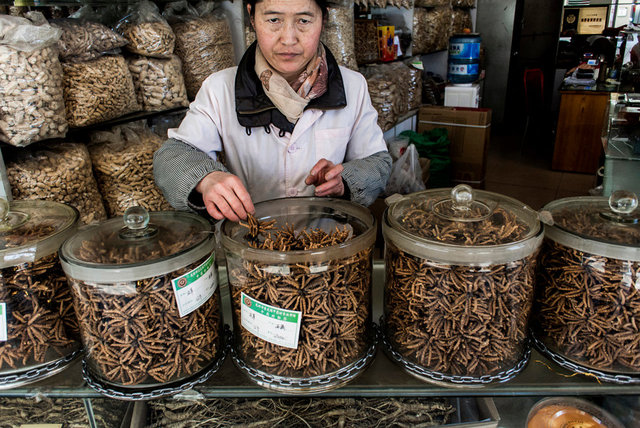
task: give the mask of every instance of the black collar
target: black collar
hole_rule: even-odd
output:
[[[249,129],[253,127],[267,127],[272,124],[282,131],[292,132],[294,127],[279,110],[275,107],[262,88],[262,84],[255,72],[255,53],[257,44],[255,41],[246,51],[239,63],[235,81],[236,112],[239,124]],[[328,84],[327,91],[319,97],[311,100],[305,109],[312,108],[326,110],[344,108],[347,104],[343,80],[337,63],[329,49],[325,47],[328,72]]]

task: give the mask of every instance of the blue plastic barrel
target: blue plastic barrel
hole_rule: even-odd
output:
[[[448,80],[454,84],[463,84],[472,83],[478,80],[480,72],[480,53],[481,39],[479,34],[475,33],[457,34],[450,37],[449,44],[448,69]]]

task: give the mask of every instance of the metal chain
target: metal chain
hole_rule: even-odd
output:
[[[511,380],[525,368],[529,360],[531,353],[529,346],[525,346],[525,351],[523,356],[516,365],[508,370],[500,372],[494,375],[485,375],[477,377],[469,376],[450,375],[428,369],[407,360],[393,348],[382,331],[384,331],[384,322],[381,318],[381,329],[380,336],[386,352],[392,359],[406,370],[410,372],[436,381],[467,385],[485,385],[493,383],[502,383]]]
[[[37,368],[31,369],[25,372],[21,373],[5,375],[0,375],[0,389],[15,387],[24,384],[40,380],[55,374],[62,370],[81,354],[83,350],[76,350],[68,355]]]
[[[236,353],[234,347],[231,347],[230,352],[234,362],[238,368],[255,381],[274,386],[293,388],[311,388],[331,385],[337,381],[345,381],[353,378],[357,375],[372,362],[377,350],[378,332],[377,326],[373,322],[371,335],[372,342],[365,355],[359,360],[330,374],[312,377],[313,378],[290,378],[268,374],[248,366]]]
[[[539,352],[562,367],[571,371],[579,374],[595,376],[599,380],[603,380],[609,382],[621,384],[640,384],[640,376],[623,375],[619,374],[616,375],[589,368],[573,362],[547,348],[545,344],[538,339],[532,333],[533,343]]]
[[[231,333],[229,327],[225,324],[224,331],[224,344],[220,350],[220,354],[216,361],[196,378],[190,381],[181,384],[177,386],[161,388],[143,391],[130,391],[112,388],[105,385],[94,377],[88,368],[85,358],[82,362],[82,371],[84,379],[90,387],[102,394],[110,398],[132,401],[138,401],[155,399],[172,395],[191,389],[200,384],[205,382],[220,369],[226,357],[231,341]]]

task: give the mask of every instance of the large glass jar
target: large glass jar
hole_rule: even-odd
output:
[[[58,251],[63,241],[75,232],[79,212],[73,208],[60,203],[36,200],[8,202],[0,199],[0,388],[12,387],[38,380],[58,372],[64,368],[80,353],[81,347],[78,325],[68,285],[58,259]],[[24,375],[29,370],[29,376]]]
[[[136,391],[156,391],[161,388],[166,395],[178,391],[186,384],[196,381],[218,364],[223,353],[222,319],[213,250],[215,238],[210,223],[197,215],[183,212],[147,212],[139,207],[131,207],[124,215],[99,224],[85,227],[65,242],[61,249],[61,261],[71,287],[85,351],[85,375],[90,385],[109,392],[115,398],[127,398]]]
[[[361,373],[373,358],[375,343],[371,319],[372,252],[375,239],[375,219],[366,208],[348,201],[325,198],[293,198],[267,201],[256,204],[255,220],[246,225],[225,221],[222,227],[222,244],[225,249],[234,323],[234,361],[249,378],[263,387],[293,393],[317,392],[338,387]],[[297,245],[304,240],[306,245]]]
[[[542,239],[542,231],[535,211],[515,200],[504,196],[460,185],[452,189],[435,189],[390,199],[382,224],[385,241],[385,266],[386,272],[383,333],[388,354],[408,372],[425,380],[450,386],[461,385],[480,385],[508,380],[525,367],[529,353],[527,342],[529,318],[533,301],[536,258]]]
[[[626,192],[613,192],[610,198],[600,197],[565,198],[550,203],[543,208],[541,215],[545,222],[545,240],[540,260],[540,275],[536,300],[536,314],[537,322],[533,324],[534,336],[540,349],[568,369],[579,372],[590,372],[602,380],[640,382],[640,294],[640,215],[635,194]]]

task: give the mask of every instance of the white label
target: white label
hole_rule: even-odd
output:
[[[61,424],[52,424],[46,423],[48,424],[24,424],[20,425],[20,428],[61,428],[64,426]]]
[[[302,312],[282,309],[262,303],[241,292],[241,325],[250,332],[256,336],[270,343],[288,348],[297,349],[302,316]]]
[[[2,302],[0,304],[0,341],[7,341],[7,322],[6,303]]]
[[[214,257],[215,251],[205,262],[193,270],[179,277],[172,280],[172,284],[178,307],[181,318],[185,316],[197,309],[209,299],[214,293],[217,287],[217,279],[215,273]]]

